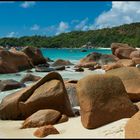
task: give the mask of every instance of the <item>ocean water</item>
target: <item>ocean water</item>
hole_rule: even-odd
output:
[[[104,49],[106,48],[98,49],[87,49],[87,52],[81,52],[82,49],[66,49],[68,48],[62,49],[55,49],[47,48],[49,49],[43,48],[41,50],[43,54],[44,57],[48,57],[54,60],[59,59],[57,58],[68,60],[79,60],[87,55],[92,52],[96,52],[104,54],[111,54],[111,49]]]
[[[52,60],[61,59],[59,58],[63,59],[68,60],[75,64],[82,58],[89,54],[89,53],[94,52],[98,52],[104,54],[111,54],[111,50],[109,49],[90,49],[86,51],[88,52],[81,52],[81,50],[79,49],[46,49],[42,48],[41,50],[43,54],[44,57],[48,57],[52,59]],[[60,73],[64,80],[71,79],[79,80],[80,79],[89,74],[103,74],[104,72],[103,70],[99,70],[91,71],[86,70],[83,74],[83,72],[74,72],[73,67],[75,66],[70,66],[70,68],[66,68],[66,70],[62,71],[57,71]],[[19,81],[27,74],[26,71],[22,71],[15,74],[0,74],[0,80],[4,80],[11,79],[18,81]],[[0,102],[5,96],[19,90],[21,89],[15,89],[17,90],[13,90],[2,92],[0,92]],[[48,74],[47,72],[35,72],[35,69],[32,69],[33,73],[32,74],[43,77],[44,76]],[[27,83],[26,86],[31,84],[33,83]]]

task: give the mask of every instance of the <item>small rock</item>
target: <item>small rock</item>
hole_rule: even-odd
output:
[[[59,132],[56,128],[51,125],[46,125],[48,126],[44,126],[39,128],[34,132],[34,136],[39,137],[45,137],[52,134],[59,134]]]
[[[52,65],[53,67],[58,66],[64,66],[73,65],[70,61],[61,59],[59,59],[55,61]]]
[[[28,70],[26,70],[26,73],[32,73],[34,71]]]
[[[0,91],[5,91],[19,88],[25,87],[25,84],[21,83],[11,79],[7,80],[4,80],[0,81]]]
[[[42,67],[36,66],[35,69],[36,72],[48,72],[55,71],[55,69],[54,68],[44,67],[40,66]]]
[[[57,66],[52,68],[56,69],[54,70],[65,70],[65,66]]]
[[[30,81],[34,81],[33,82],[40,80],[41,78],[42,77],[30,74],[26,74],[25,77],[22,78],[21,81],[23,83]]]
[[[46,57],[46,61],[49,62],[55,62],[53,60],[48,57]]]
[[[80,67],[79,68],[75,68],[75,72],[84,72],[84,69]]]
[[[81,50],[81,52],[87,52],[87,50],[83,49],[85,50]]]
[[[34,113],[23,122],[21,129],[26,128],[31,128],[38,127],[51,124],[53,125],[53,124],[57,123],[57,121],[60,117],[61,119],[61,113],[59,111],[51,109],[42,109],[44,110],[40,110]]]

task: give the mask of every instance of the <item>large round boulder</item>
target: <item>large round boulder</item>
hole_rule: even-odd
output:
[[[41,79],[32,85],[22,90],[15,93],[9,95],[5,97],[2,101],[0,105],[0,118],[5,120],[6,119],[25,119],[37,111],[43,109],[53,109],[58,111],[62,113],[62,114],[66,114],[68,116],[74,116],[66,90],[64,84],[63,80],[60,74],[56,72],[51,72]]]
[[[115,50],[115,56],[116,56],[121,59],[130,59],[130,55],[133,51],[137,51],[136,50],[135,48],[119,48]]]
[[[133,116],[132,117],[127,123],[125,127],[125,138],[128,139],[139,139],[140,137],[140,111],[138,112]]]
[[[33,65],[30,60],[28,56],[22,52],[16,51],[12,51],[0,50],[0,72],[1,74],[10,73],[14,73],[24,70],[29,69],[33,67]]]
[[[63,66],[74,65],[68,60],[59,59],[55,61],[52,65],[54,67],[59,66]]]
[[[25,47],[22,51],[23,52],[28,56],[34,65],[42,64],[46,63],[46,59],[44,58],[40,49],[29,46]]]
[[[107,73],[105,74],[114,75],[120,77],[124,85],[128,95],[129,95],[129,98],[133,101],[140,101],[140,69],[135,67],[123,67],[115,69],[105,72]]]
[[[127,48],[131,47],[127,44],[121,43],[112,43],[111,46],[112,54],[116,55],[115,54],[116,49],[121,48]]]
[[[119,43],[112,43],[111,46],[112,54],[114,54],[116,56],[120,59],[130,59],[130,55],[133,51],[137,51],[138,50],[132,47],[127,44]]]
[[[88,54],[85,58],[81,59],[77,66],[84,67],[89,67],[87,68],[94,66],[98,63],[98,64],[103,65],[115,62],[119,59],[116,57],[117,56],[107,54],[103,54],[95,52]]]
[[[116,76],[112,76],[104,74],[100,74],[98,75],[89,75],[78,81],[77,86],[77,92],[81,110],[80,115],[81,113],[81,120],[84,127],[89,129],[96,128],[114,121],[124,118],[128,118],[135,114],[138,110],[129,99],[124,86],[120,78]]]

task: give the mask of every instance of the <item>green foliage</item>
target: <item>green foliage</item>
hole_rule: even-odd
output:
[[[63,33],[59,35],[51,37],[43,36],[36,36],[38,35],[32,36],[26,36],[18,38],[1,38],[0,41],[0,46],[28,46],[52,48],[78,48],[87,43],[87,42],[91,42],[91,44],[95,47],[105,47],[109,48],[112,42],[113,43],[114,42],[127,43],[133,47],[140,47],[140,23],[134,23],[130,24],[127,24],[119,26],[120,27],[107,28],[95,30],[83,31],[74,31],[67,33]]]

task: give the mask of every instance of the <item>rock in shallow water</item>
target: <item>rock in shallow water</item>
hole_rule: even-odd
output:
[[[0,91],[5,91],[19,88],[25,87],[26,85],[17,81],[10,79],[8,80],[4,80],[0,81]]]
[[[36,72],[51,72],[56,70],[53,68],[46,67],[40,66],[36,66],[35,69]]]
[[[26,74],[25,77],[22,78],[20,82],[24,83],[27,82],[31,81],[34,82],[40,80],[41,78],[42,77],[31,74]]]
[[[64,66],[73,65],[70,61],[61,59],[59,59],[55,61],[52,65],[53,67],[58,66]]]
[[[42,64],[46,63],[46,59],[44,58],[40,49],[29,46],[25,47],[22,51],[23,52],[28,56],[34,65]]]
[[[12,51],[0,50],[0,72],[1,74],[10,73],[14,73],[24,70],[28,69],[33,67],[33,65],[28,56],[23,53],[24,52],[16,51]]]

